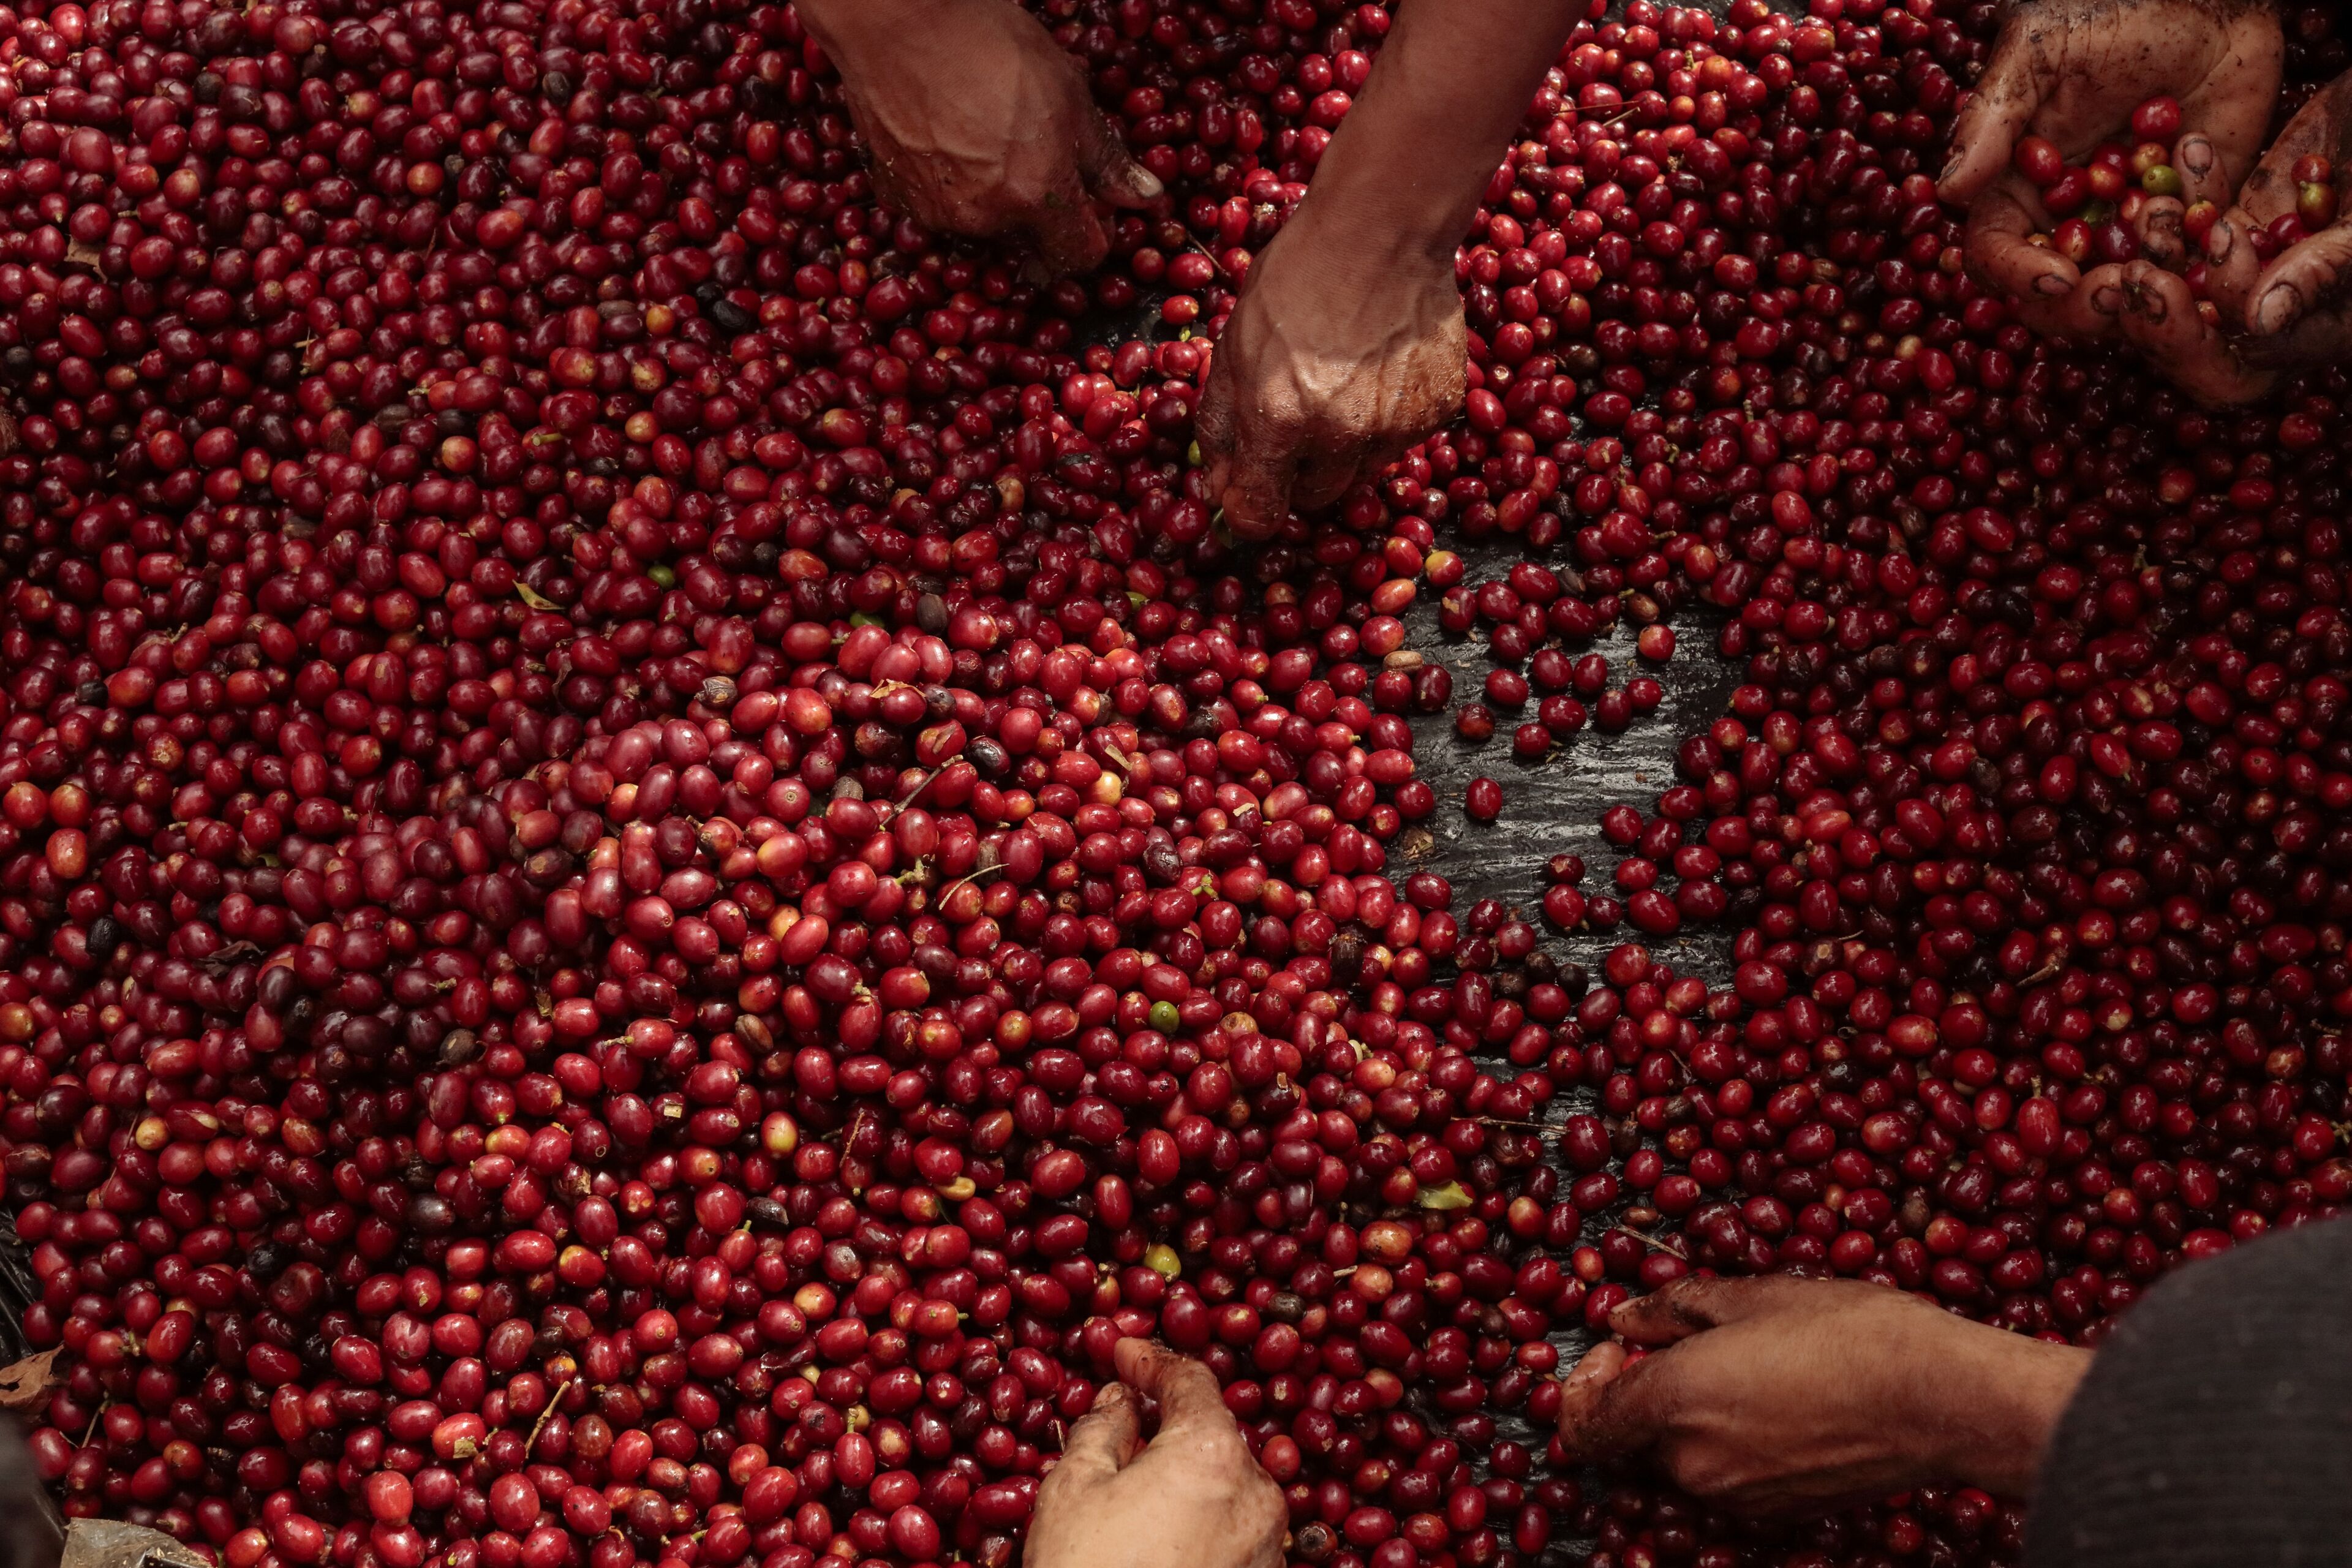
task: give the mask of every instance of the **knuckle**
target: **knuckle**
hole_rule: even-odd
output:
[[[1186,1359],[1178,1362],[1171,1376],[1184,1386],[1184,1391],[1196,1397],[1204,1396],[1221,1400],[1221,1390],[1213,1374],[1201,1363]]]
[[[1661,1451],[1665,1469],[1678,1487],[1702,1498],[1720,1497],[1735,1489],[1740,1480],[1737,1473],[1720,1456],[1695,1451],[1685,1445],[1672,1445]]]
[[[1177,1455],[1186,1466],[1198,1473],[1223,1478],[1228,1456],[1213,1433],[1192,1433],[1184,1435],[1175,1446]],[[1170,1435],[1163,1433],[1155,1448],[1170,1442]]]

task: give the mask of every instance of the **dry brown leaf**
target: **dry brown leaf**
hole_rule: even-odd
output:
[[[57,1348],[27,1357],[0,1370],[0,1409],[17,1412],[29,1411],[38,1406],[62,1380],[54,1373],[53,1364],[59,1352]]]

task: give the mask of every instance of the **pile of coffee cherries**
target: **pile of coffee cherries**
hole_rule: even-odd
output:
[[[2012,152],[2012,166],[2034,189],[2038,202],[2049,217],[2059,220],[2051,233],[2032,237],[2079,266],[2130,261],[2141,253],[2137,228],[2147,203],[2155,198],[2179,198],[2185,193],[2172,151],[2184,121],[2179,103],[2169,97],[2158,97],[2140,104],[2130,118],[2131,147],[2112,140],[2099,143],[2084,166],[2068,165],[2059,147],[2039,134],[2021,137]],[[2183,216],[2183,233],[2200,241],[2221,212],[2216,203],[2200,199],[2194,216]]]
[[[1929,175],[1993,28],[1989,3],[1595,9],[1539,89],[1458,253],[1473,361],[1465,419],[1263,549],[1225,538],[1190,447],[1205,348],[1374,67],[1389,11],[1339,0],[1044,0],[1038,10],[1169,199],[1118,220],[1100,274],[1037,287],[1013,257],[934,237],[876,202],[837,82],[789,5],[743,0],[17,0],[0,27],[0,1167],[39,1290],[23,1330],[52,1360],[32,1446],[66,1512],[152,1523],[230,1568],[777,1568],[1013,1560],[1045,1468],[1132,1334],[1201,1355],[1292,1510],[1291,1559],[1320,1568],[1976,1562],[2014,1555],[2017,1515],[1970,1491],[1928,1491],[1783,1533],[1750,1531],[1635,1478],[1570,1473],[1544,1451],[1564,1335],[1690,1268],[1839,1274],[1896,1285],[2018,1331],[2092,1339],[2168,1268],[2344,1202],[2352,742],[2341,374],[2221,419],[2120,366],[2042,345],[1970,283]],[[1411,858],[1459,752],[1513,727],[1465,804],[1491,818],[1522,769],[1575,767],[1574,735],[1641,724],[1663,689],[1591,646],[1622,623],[1654,672],[1682,616],[1746,677],[1657,795],[1608,811],[1606,887],[1572,855],[1526,867],[1526,910],[1455,891]],[[1479,633],[1495,669],[1464,710],[1426,647]],[[2289,19],[2298,81],[2344,66],[2329,11]],[[1099,345],[1086,324],[1157,299],[1166,342]],[[1619,929],[1645,943],[1711,930],[1729,964],[1689,973]]]

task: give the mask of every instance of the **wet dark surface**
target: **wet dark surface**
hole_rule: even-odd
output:
[[[1622,921],[1612,931],[1561,933],[1545,923],[1540,908],[1549,858],[1565,850],[1583,857],[1587,894],[1614,893],[1613,872],[1621,855],[1599,832],[1601,816],[1622,802],[1652,816],[1657,794],[1675,782],[1674,755],[1682,740],[1722,716],[1743,671],[1715,653],[1719,616],[1669,616],[1679,644],[1672,659],[1660,665],[1635,655],[1635,627],[1622,621],[1609,636],[1570,646],[1566,651],[1605,655],[1612,689],[1643,673],[1658,679],[1665,694],[1659,707],[1612,736],[1589,726],[1542,761],[1520,762],[1512,753],[1508,733],[1524,716],[1498,710],[1496,736],[1475,747],[1455,739],[1453,710],[1415,720],[1417,771],[1437,791],[1439,807],[1428,820],[1425,853],[1391,856],[1391,877],[1425,868],[1449,879],[1457,916],[1482,897],[1513,908],[1540,932],[1539,950],[1597,975],[1601,958],[1622,941],[1639,941],[1676,970],[1720,985],[1729,983],[1731,923],[1686,927],[1664,942],[1643,938]],[[1454,676],[1454,709],[1478,698],[1492,660],[1482,634],[1450,638],[1441,630],[1433,595],[1407,613],[1408,647],[1446,667]],[[1465,554],[1470,584],[1500,577],[1528,554],[1511,539],[1462,542],[1441,526],[1438,543]],[[1502,784],[1505,806],[1493,823],[1473,822],[1462,805],[1468,783],[1482,774]],[[1549,1435],[1511,1413],[1497,1412],[1499,1435],[1541,1450]],[[1543,1115],[1555,1125],[1572,1111],[1597,1110],[1591,1091],[1580,1089],[1553,1100]],[[1579,1323],[1551,1335],[1567,1366],[1594,1340]],[[1587,1216],[1583,1240],[1595,1241],[1615,1216]],[[1555,1540],[1546,1560],[1556,1560],[1577,1542]],[[1546,1154],[1558,1163],[1558,1144],[1547,1136]],[[1499,1061],[1495,1069],[1507,1077],[1517,1069]]]
[[[28,1250],[16,1233],[13,1214],[0,1207],[0,1366],[12,1363],[29,1353],[22,1327],[24,1312],[40,1294],[29,1266]]]
[[[1716,656],[1714,620],[1672,619],[1679,645],[1672,659],[1662,665],[1636,657],[1633,627],[1622,622],[1609,636],[1567,646],[1571,655],[1596,652],[1609,658],[1612,689],[1643,674],[1658,679],[1665,694],[1662,705],[1614,736],[1589,726],[1542,761],[1522,762],[1511,753],[1509,731],[1534,713],[1532,700],[1520,711],[1498,710],[1496,734],[1480,746],[1466,745],[1454,735],[1454,711],[1414,719],[1418,771],[1439,795],[1439,809],[1427,822],[1427,852],[1392,858],[1391,869],[1433,870],[1453,882],[1456,915],[1480,898],[1496,898],[1545,933],[1541,946],[1558,959],[1594,966],[1599,957],[1622,941],[1640,941],[1677,969],[1718,984],[1727,980],[1728,929],[1721,925],[1685,930],[1663,942],[1645,938],[1621,921],[1613,931],[1563,934],[1546,927],[1539,913],[1548,858],[1565,850],[1582,856],[1588,868],[1580,886],[1588,895],[1615,894],[1612,876],[1621,853],[1600,837],[1599,819],[1612,805],[1628,803],[1651,817],[1658,793],[1675,783],[1674,754],[1683,739],[1722,716],[1741,672]],[[1417,603],[1407,615],[1408,647],[1449,668],[1455,683],[1453,710],[1478,698],[1492,661],[1482,636],[1449,638],[1439,628],[1433,603]],[[1441,532],[1440,546],[1459,548],[1471,566],[1467,583],[1498,578],[1525,556],[1522,547],[1506,539],[1452,545]],[[1483,774],[1503,786],[1504,811],[1492,824],[1474,822],[1462,808],[1467,784]]]

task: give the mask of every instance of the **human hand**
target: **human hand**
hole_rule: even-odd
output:
[[[2185,182],[2229,188],[2253,161],[2275,100],[2284,52],[2276,10],[2263,0],[2021,0],[2005,18],[1985,72],[1954,123],[1953,155],[1937,182],[1944,200],[1970,207],[1967,254],[1978,280],[2021,303],[2029,325],[2077,336],[2101,335],[2115,329],[2119,296],[2101,295],[2109,309],[2095,309],[2094,293],[2119,286],[2121,269],[2093,268],[2096,280],[2053,250],[2027,244],[2027,236],[2051,227],[2031,184],[2009,166],[2017,142],[2029,132],[2049,139],[2070,162],[2078,162],[2100,141],[2123,131],[2135,107],[2153,97],[2178,99],[2190,140],[2176,154]]]
[[[1211,1373],[1202,1364],[1140,1340],[1118,1342],[1114,1360],[1121,1381],[1102,1390],[1092,1410],[1071,1428],[1059,1461],[1041,1486],[1024,1557],[1031,1568],[1281,1568],[1288,1515],[1280,1489],[1253,1458]],[[1160,1417],[1156,1436],[1144,1441],[1139,1396],[1157,1402]]]
[[[1091,100],[1083,71],[1035,19],[1008,0],[932,0],[911,10],[902,0],[820,0],[801,9],[840,68],[850,113],[868,149],[877,194],[929,228],[983,238],[1016,232],[1028,236],[1045,266],[1055,273],[1088,270],[1103,259],[1109,246],[1097,204],[1142,208],[1161,195],[1161,184],[1135,161]]]
[[[2297,165],[2316,158],[2340,171],[2352,154],[2352,74],[2332,81],[2291,119],[2207,237],[2207,290],[2227,326],[2249,333],[2241,355],[2257,367],[2277,369],[2337,361],[2352,344],[2352,312],[2344,295],[2352,279],[2352,225],[2334,216],[2333,181],[2326,182],[2317,210],[2305,207],[2305,219],[2317,218],[2315,232],[2265,258],[2262,230],[2298,209]]]
[[[2178,140],[2171,161],[2181,184],[2180,195],[2152,197],[2142,204],[2133,229],[2142,261],[2105,263],[2082,270],[2055,249],[2025,238],[2055,226],[2032,184],[2012,169],[1980,195],[1972,207],[1966,242],[1967,262],[1976,278],[2003,290],[2019,280],[2018,267],[2030,267],[2025,293],[2012,296],[2012,311],[2022,323],[2040,334],[2095,341],[2124,330],[2126,337],[2160,355],[2170,353],[2160,333],[2135,332],[2135,305],[2150,298],[2132,284],[2150,271],[2178,271],[2189,258],[2193,243],[2187,230],[2188,208],[2200,204],[2210,217],[2230,195],[2222,159],[2210,136],[2192,131]]]
[[[1364,235],[1327,234],[1314,226],[1311,199],[1252,267],[1244,290],[1218,341],[1195,422],[1213,494],[1233,532],[1249,540],[1278,531],[1290,510],[1309,510],[1333,503],[1358,478],[1368,478],[1454,416],[1465,400],[1467,341],[1462,302],[1449,260],[1411,245],[1397,254],[1369,246]]]
[[[1956,1480],[2012,1497],[2030,1492],[2041,1452],[2090,1359],[2089,1352],[2024,1338],[1954,1317],[1916,1298],[1862,1281],[1689,1278],[1619,1307],[1610,1323],[1619,1336],[1653,1351],[1636,1361],[1614,1342],[1590,1350],[1564,1383],[1559,1419],[1563,1443],[1578,1460],[1629,1450],[1653,1450],[1674,1482],[1708,1502],[1751,1515],[1820,1512],[1935,1480]]]
[[[2225,190],[2210,197],[2229,206],[2206,233],[2203,253],[2209,311],[2201,312],[2183,279],[2137,261],[2125,268],[2119,321],[2123,336],[2162,374],[2204,403],[2218,405],[2240,403],[2265,394],[2283,372],[2336,362],[2352,350],[2352,313],[2342,295],[2352,276],[2352,227],[2332,216],[2332,183],[2301,211],[2319,223],[2316,231],[2280,250],[2269,240],[2269,226],[2297,211],[2304,184],[2294,174],[2314,157],[2335,166],[2352,152],[2352,75],[2317,93],[2289,122],[2232,199]]]

